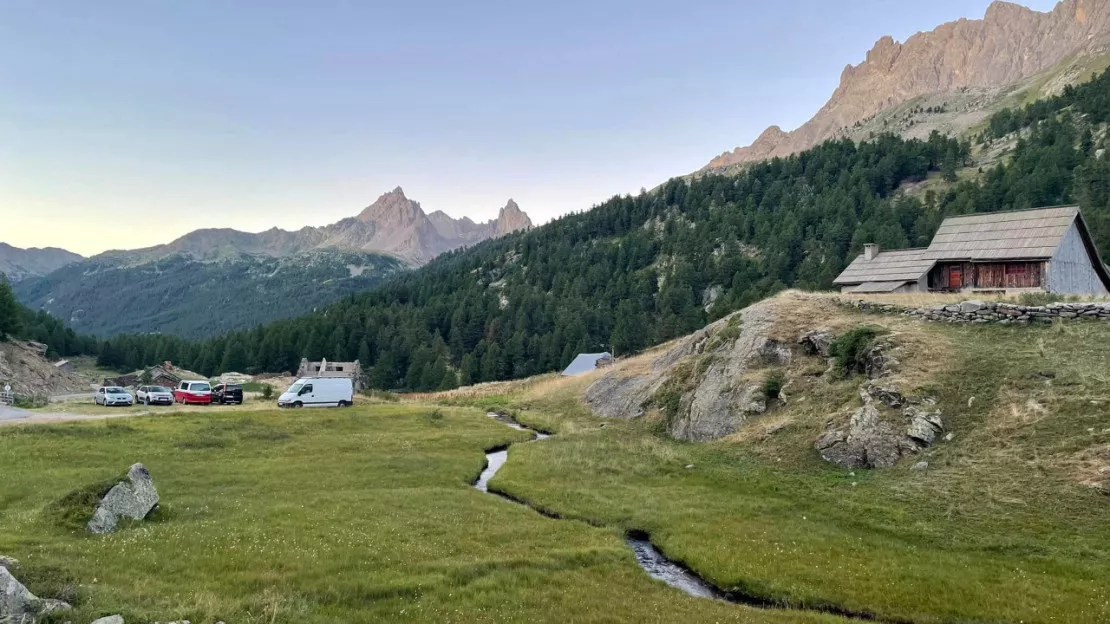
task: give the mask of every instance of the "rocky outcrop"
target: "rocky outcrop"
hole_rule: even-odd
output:
[[[830,356],[830,349],[833,339],[831,332],[824,330],[812,330],[799,337],[798,343],[803,349],[806,354],[821,356],[826,358]]]
[[[0,566],[0,622],[11,622],[19,624],[36,622],[44,616],[55,611],[71,609],[69,604],[59,600],[38,598],[13,576],[12,572],[6,566]]]
[[[932,444],[943,430],[940,411],[935,408],[935,400],[931,398],[907,398],[890,385],[885,387],[870,381],[862,385],[859,392],[863,405],[853,412],[846,426],[832,426],[815,441],[814,446],[825,460],[846,468],[887,468],[893,466],[903,457],[918,453]]]
[[[39,347],[32,343],[20,341],[0,342],[0,390],[6,384],[11,385],[14,393],[18,396],[32,397],[83,392],[88,392],[88,383],[79,376],[55,365],[45,358]]]
[[[87,527],[90,533],[107,533],[115,530],[120,518],[145,519],[158,504],[159,498],[150,474],[142,464],[133,464],[129,470],[127,476],[108,491],[101,501],[93,517],[88,523]]]
[[[712,160],[706,168],[714,169],[796,153],[835,136],[837,132],[884,110],[925,94],[948,92],[963,88],[983,88],[1009,85],[1053,67],[1072,55],[1097,54],[1105,51],[1110,32],[1110,0],[1063,0],[1049,13],[1038,12],[1012,3],[997,1],[992,3],[981,20],[962,19],[942,25],[932,31],[919,33],[900,43],[888,36],[879,39],[861,64],[844,68],[839,86],[828,101],[813,118],[792,132],[784,132],[776,126],[769,128],[752,145],[727,152]]]
[[[95,620],[90,624],[124,624],[124,620],[122,616],[117,614],[118,615],[114,615],[103,617]]]
[[[764,394],[762,381],[749,378],[744,374],[760,368],[787,365],[792,357],[789,347],[767,336],[774,316],[771,304],[765,302],[750,307],[718,321],[683,339],[654,359],[650,371],[634,374],[615,369],[591,385],[586,392],[586,403],[596,415],[615,418],[633,418],[642,415],[650,405],[658,408],[666,414],[668,434],[678,439],[692,441],[712,440],[734,433],[750,418],[768,410],[768,397]]]

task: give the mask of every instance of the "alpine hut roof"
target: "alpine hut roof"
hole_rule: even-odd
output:
[[[1078,206],[1065,206],[1018,211],[957,216],[946,218],[939,228],[927,250],[928,256],[935,260],[958,260],[981,261],[1034,259],[1047,259],[1052,257],[1079,213]]]
[[[591,372],[598,368],[598,362],[602,360],[612,360],[612,355],[606,351],[605,353],[579,354],[568,366],[562,373],[563,376],[574,376],[586,373]]]

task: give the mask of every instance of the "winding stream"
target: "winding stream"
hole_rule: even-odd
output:
[[[680,563],[670,560],[651,543],[650,538],[646,533],[634,531],[626,535],[626,542],[633,552],[640,567],[650,576],[693,597],[711,599],[761,608],[817,612],[836,615],[858,620],[910,624],[903,620],[886,620],[867,613],[853,612],[831,607],[821,609],[787,606],[756,597],[734,592],[727,592],[713,585]],[[488,450],[486,454],[487,465],[473,485],[476,489],[529,508],[547,517],[558,518],[558,516],[532,506],[526,502],[505,494],[488,491],[489,480],[504,466],[508,458],[509,445]],[[486,416],[514,429],[533,432],[533,438],[529,442],[547,439],[550,435],[524,426],[507,416],[490,412]]]
[[[652,577],[695,597],[728,600],[726,594],[684,567],[668,559],[656,548],[652,545],[646,534],[631,534],[626,539],[640,567]],[[491,449],[486,453],[487,465],[473,486],[479,490],[489,493],[488,484],[494,475],[501,469],[508,459],[508,446]],[[534,435],[532,441],[539,441],[552,436],[526,427],[504,416],[491,412],[486,415],[516,430],[531,431]],[[494,493],[500,497],[521,504],[526,504],[511,498]]]

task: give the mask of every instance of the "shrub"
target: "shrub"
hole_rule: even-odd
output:
[[[885,329],[877,326],[869,325],[862,325],[851,329],[833,340],[829,349],[830,354],[835,360],[836,366],[846,375],[866,372],[868,364],[868,355],[875,343],[877,337],[886,333]]]
[[[1021,293],[1018,298],[1018,303],[1027,306],[1044,306],[1053,303],[1063,302],[1066,299],[1061,295],[1054,293],[1040,292]]]
[[[779,370],[772,370],[765,377],[762,390],[767,399],[771,400],[779,398],[782,389],[785,383],[785,376],[783,372]]]
[[[44,511],[47,520],[52,524],[68,530],[82,532],[95,512],[101,499],[120,479],[115,479],[91,484],[87,486],[71,491],[59,500],[47,506]]]
[[[400,397],[396,394],[388,391],[375,389],[366,389],[361,393],[366,397],[387,402],[400,402]]]
[[[266,401],[270,401],[273,397],[274,391],[272,386],[268,384],[263,384],[260,390],[261,394],[261,398]]]
[[[19,408],[28,409],[39,408],[47,406],[50,403],[48,397],[44,395],[18,395],[13,398],[14,406]]]

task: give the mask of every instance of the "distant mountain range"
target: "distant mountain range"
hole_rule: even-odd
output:
[[[864,140],[872,133],[916,129],[964,130],[983,120],[996,107],[1021,103],[1005,100],[1012,88],[1035,89],[1026,100],[1056,93],[1067,84],[1088,79],[1092,71],[1104,69],[1110,46],[1110,0],[1064,0],[1046,14],[1010,2],[993,1],[982,20],[962,19],[942,25],[929,32],[920,32],[901,44],[889,36],[881,38],[858,65],[845,67],[838,88],[812,119],[790,133],[772,125],[751,144],[719,155],[706,166],[706,170],[721,170],[732,166],[796,153],[840,135]],[[864,133],[854,132],[878,114],[932,94],[953,94],[952,103],[935,99],[912,110],[919,119],[883,120],[888,123],[872,124]]]
[[[100,257],[117,259],[131,264],[147,262],[175,254],[183,254],[196,260],[206,261],[222,259],[241,254],[275,257],[281,257],[326,249],[375,253],[392,256],[410,265],[423,265],[440,254],[519,230],[532,228],[532,221],[511,198],[502,209],[496,219],[483,223],[476,223],[466,217],[454,219],[441,211],[425,214],[419,203],[406,197],[402,189],[398,187],[384,194],[357,215],[323,227],[306,227],[292,232],[275,228],[259,233],[250,233],[229,229],[203,229],[194,231],[168,244],[137,250],[104,252]]]
[[[87,259],[61,250],[19,250],[0,244],[0,271],[10,272],[17,298],[28,307],[46,310],[79,331],[105,335],[127,332],[161,332],[193,337],[210,336],[309,311],[351,293],[369,288],[392,273],[426,263],[439,254],[533,226],[530,219],[511,198],[494,220],[478,224],[467,218],[454,219],[439,211],[428,214],[399,187],[383,195],[357,215],[323,227],[307,227],[291,232],[275,228],[256,234],[227,229],[196,230],[167,244],[137,250],[109,251]]]
[[[54,248],[36,248],[22,249],[0,242],[0,273],[6,275],[9,280],[14,283],[30,277],[43,276],[68,264],[82,260],[82,256],[62,249]]]

